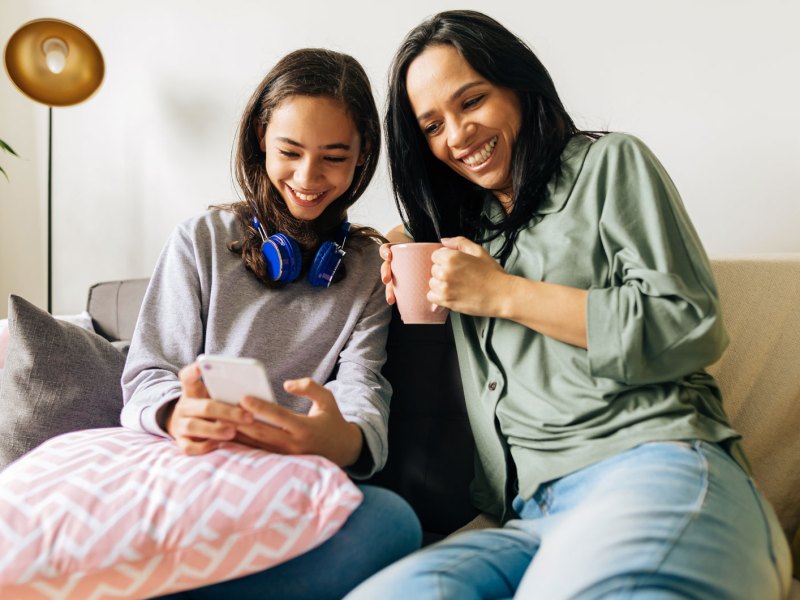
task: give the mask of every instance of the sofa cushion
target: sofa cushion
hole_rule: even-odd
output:
[[[393,490],[406,499],[416,512],[422,524],[425,544],[438,540],[469,522],[478,512],[471,503],[470,488],[474,470],[474,445],[466,411],[451,326],[449,320],[443,325],[404,325],[394,306],[387,344],[387,361],[382,372],[392,385],[393,391],[389,421],[390,452],[385,468],[369,481]]]
[[[68,315],[55,315],[54,318],[63,321],[70,322],[90,331],[94,331],[94,328],[91,315],[86,310],[80,313]],[[8,319],[2,319],[0,322],[0,384],[1,384],[3,371],[7,354],[8,344],[10,337],[10,333],[8,327]]]
[[[341,469],[323,457],[278,455],[232,443],[202,456],[186,456],[173,441],[120,427],[72,432],[49,440],[0,473],[0,598],[54,598],[82,600],[89,598],[143,598],[206,585],[260,571],[312,549],[334,535],[364,497]]]
[[[55,435],[80,429],[118,425],[122,402],[120,379],[125,357],[105,339],[76,325],[59,320],[20,297],[11,294],[8,306],[8,324],[10,336],[0,395],[0,469],[26,452]]]

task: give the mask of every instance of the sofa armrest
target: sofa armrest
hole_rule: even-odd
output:
[[[798,359],[800,348],[800,254],[768,255],[715,258],[712,262],[722,308],[723,317],[731,342],[720,360],[707,369],[719,382],[723,395],[723,406],[733,425],[743,436],[743,445],[753,469],[755,478],[765,495],[774,506],[790,541],[800,525],[800,508],[797,492],[800,487],[800,366]]]

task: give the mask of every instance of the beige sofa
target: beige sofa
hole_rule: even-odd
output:
[[[800,600],[800,384],[800,254],[724,258],[713,260],[725,322],[732,341],[720,361],[708,369],[719,379],[723,391],[725,409],[741,434],[758,483],[775,508],[788,538],[793,541],[795,572],[790,599]],[[468,489],[472,474],[472,441],[465,412],[452,336],[449,326],[403,326],[395,312],[387,345],[388,359],[384,372],[394,386],[390,424],[389,463],[373,482],[395,489],[411,503],[421,518],[428,543],[461,528],[482,527],[492,522],[470,506]],[[98,332],[111,341],[130,338],[147,280],[102,283],[92,289],[88,306]]]

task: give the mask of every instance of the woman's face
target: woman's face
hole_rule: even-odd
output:
[[[347,191],[352,182],[355,169],[364,162],[360,149],[360,137],[353,121],[341,103],[326,97],[292,96],[281,102],[274,111],[263,135],[259,132],[262,150],[266,155],[266,171],[270,181],[282,197],[292,215],[299,220],[309,221],[317,218],[334,201]]]
[[[495,85],[477,73],[455,48],[449,45],[435,45],[427,48],[409,65],[406,81],[410,104],[433,155],[470,182],[503,195],[509,195],[511,191],[511,164],[513,147],[521,126],[521,110],[518,97],[513,90]]]

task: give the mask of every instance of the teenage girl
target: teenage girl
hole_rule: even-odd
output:
[[[332,460],[355,478],[366,478],[381,468],[386,461],[388,406],[391,388],[381,374],[390,312],[384,300],[376,231],[347,224],[347,209],[363,194],[375,171],[380,148],[379,119],[369,83],[362,66],[350,56],[326,50],[308,49],[292,52],[277,63],[255,90],[240,121],[234,172],[243,200],[213,209],[178,226],[165,246],[147,290],[122,379],[124,391],[123,425],[174,439],[187,455],[211,452],[222,442],[234,441],[281,454],[317,454]],[[184,598],[340,598],[365,577],[420,546],[420,526],[411,508],[394,493],[363,485],[364,501],[335,537],[313,551],[261,573],[178,595]],[[249,397],[236,407],[209,397],[194,361],[199,353],[261,358],[274,382],[283,382],[275,404]]]

